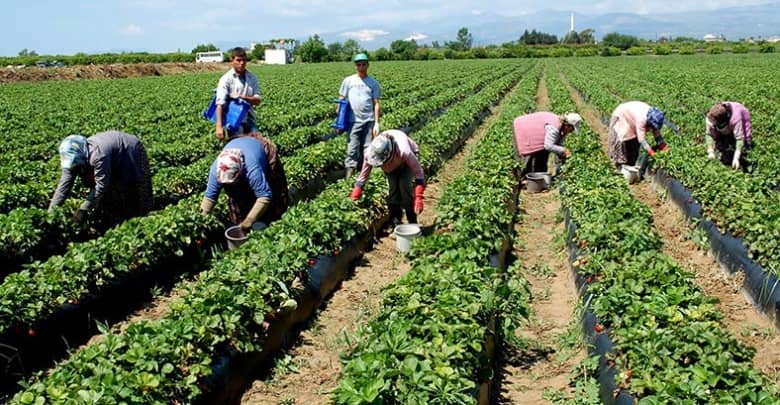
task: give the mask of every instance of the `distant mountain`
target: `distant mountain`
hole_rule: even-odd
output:
[[[736,7],[680,13],[657,13],[647,14],[613,13],[597,15],[574,14],[576,31],[593,28],[597,39],[612,31],[644,38],[654,40],[662,36],[673,37],[683,36],[701,39],[705,35],[711,33],[725,36],[729,41],[744,38],[764,38],[780,34],[780,3],[769,3],[762,5]],[[426,38],[419,39],[418,43],[429,44],[433,41],[444,42],[454,40],[459,27],[467,27],[472,35],[475,45],[499,44],[518,39],[524,30],[536,30],[562,37],[568,32],[570,25],[570,12],[563,10],[546,10],[522,16],[510,17],[486,13],[475,15],[450,16],[429,22],[422,26],[407,24],[383,27],[355,27],[337,32],[320,33],[325,43],[342,42],[347,39],[340,33],[368,29],[386,31],[387,35],[378,36],[372,41],[360,41],[361,45],[370,50],[386,47],[394,40],[408,38],[415,34],[423,34]]]

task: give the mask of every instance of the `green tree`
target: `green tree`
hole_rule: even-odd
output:
[[[386,48],[382,47],[373,52],[372,56],[374,60],[381,61],[391,60],[392,58],[392,54]]]
[[[595,44],[595,38],[594,36],[595,30],[590,28],[588,28],[579,32],[579,43],[582,44]]]
[[[456,37],[456,41],[452,43],[451,42],[449,47],[455,50],[462,51],[468,50],[472,48],[473,38],[467,27],[463,27],[458,30]]]
[[[342,48],[344,53],[350,60],[354,55],[363,51],[357,41],[353,39],[348,39],[343,43]]]
[[[622,50],[626,50],[632,47],[639,45],[639,41],[637,37],[621,34],[616,32],[612,32],[605,35],[602,41],[602,45],[609,47],[614,47],[618,48]]]
[[[415,40],[405,41],[407,40],[397,40],[392,42],[390,46],[390,50],[393,55],[393,59],[400,60],[410,60],[414,59],[418,46]]]
[[[345,56],[343,45],[339,42],[335,42],[327,45],[328,57],[328,61],[346,61]]]
[[[579,34],[575,31],[569,31],[564,38],[562,42],[565,44],[579,44],[580,42],[580,38]]]
[[[535,29],[530,32],[526,29],[523,34],[518,41],[522,44],[531,45],[537,45],[544,44],[548,45],[557,44],[559,39],[554,35],[541,32],[537,32]]]
[[[191,52],[193,54],[195,54],[201,52],[217,51],[219,50],[215,45],[211,44],[200,44],[193,48]]]
[[[318,34],[313,35],[315,36],[311,36],[297,48],[297,52],[303,62],[322,62],[327,61],[328,55],[328,50],[325,45],[324,41],[320,38]]]

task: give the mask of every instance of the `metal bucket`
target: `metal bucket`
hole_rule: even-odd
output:
[[[551,177],[549,173],[545,172],[532,172],[526,174],[526,188],[529,193],[537,193],[549,189],[551,181]]]
[[[396,239],[397,250],[402,253],[406,253],[410,250],[412,242],[414,239],[421,235],[421,227],[417,224],[403,224],[395,227],[394,232]]]
[[[230,227],[225,230],[225,235],[227,242],[228,249],[232,250],[236,249],[246,241],[249,237],[248,233],[244,233],[239,225],[235,225]]]
[[[621,172],[628,183],[631,184],[637,183],[640,179],[640,175],[638,167],[633,166],[623,165],[621,168]]]

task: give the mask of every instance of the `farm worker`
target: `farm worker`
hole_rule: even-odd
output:
[[[402,209],[406,214],[407,222],[412,223],[417,223],[417,215],[421,213],[424,207],[423,200],[425,181],[423,169],[418,159],[419,149],[415,142],[400,130],[386,130],[373,139],[367,149],[364,163],[350,196],[354,200],[358,200],[368,179],[373,167],[381,167],[386,176],[389,187],[387,201],[392,223],[396,225],[401,223]]]
[[[664,123],[665,116],[664,112],[657,108],[640,101],[630,101],[621,104],[613,111],[609,125],[608,140],[609,153],[611,158],[618,167],[625,165],[632,166],[636,165],[639,155],[639,145],[652,157],[655,153],[655,149],[649,145],[646,139],[646,131],[651,130],[654,135],[656,148],[662,151],[669,150],[661,134],[661,128]]]
[[[267,179],[269,168],[267,157],[261,142],[253,137],[239,137],[229,141],[224,147],[210,168],[207,187],[201,205],[201,211],[206,215],[213,210],[220,192],[224,188],[227,193],[231,219],[234,224],[240,225],[244,232],[248,232],[254,223],[259,219],[268,224],[270,220],[269,210],[273,194]]]
[[[95,134],[88,138],[81,135],[69,135],[61,142],[59,149],[61,168],[61,178],[49,204],[49,211],[60,205],[68,198],[76,176],[81,177],[82,181],[90,190],[85,200],[74,215],[75,222],[82,222],[92,210],[99,209],[102,226],[110,227],[132,217],[145,215],[153,208],[152,187],[147,154],[143,145],[136,136],[117,131],[108,131]]]
[[[266,179],[272,191],[271,210],[266,216],[266,219],[273,220],[279,219],[289,206],[290,202],[289,189],[285,171],[280,157],[279,157],[277,149],[273,142],[263,136],[258,132],[253,132],[247,135],[256,139],[262,143],[268,164],[269,169],[266,173]]]
[[[735,169],[747,170],[747,163],[745,156],[752,145],[752,125],[750,112],[745,106],[737,102],[722,102],[712,106],[706,116],[706,131],[705,138],[708,159],[715,159],[715,149],[720,153],[720,159],[723,164],[730,165]]]
[[[252,106],[242,122],[237,133],[231,134],[227,137],[258,131],[255,123],[256,117],[254,109],[261,101],[261,92],[256,75],[246,69],[247,59],[246,49],[238,47],[231,50],[231,64],[232,68],[223,75],[219,80],[216,92],[216,137],[222,141],[225,137],[225,130],[222,120],[223,115],[222,110],[229,98],[234,99],[242,99],[250,103]]]
[[[339,99],[347,99],[354,115],[354,121],[349,131],[348,138],[347,155],[345,159],[345,173],[346,177],[352,176],[363,159],[365,151],[373,137],[377,136],[379,132],[380,106],[381,89],[379,83],[372,77],[367,74],[369,62],[367,53],[359,53],[352,57],[357,73],[347,77],[342,81],[339,92]],[[339,111],[337,106],[337,116]]]
[[[561,116],[551,112],[536,112],[516,117],[513,123],[515,147],[524,165],[522,175],[532,172],[548,172],[547,164],[550,152],[554,153],[563,161],[570,156],[570,151],[562,146],[565,137],[572,132],[578,132],[583,117],[576,113],[567,113]]]

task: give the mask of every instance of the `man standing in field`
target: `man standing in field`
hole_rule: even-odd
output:
[[[349,130],[348,139],[347,155],[345,159],[346,177],[350,177],[355,171],[359,164],[363,162],[365,150],[371,142],[372,138],[378,135],[379,131],[380,105],[381,90],[378,82],[372,77],[367,74],[369,63],[367,53],[358,53],[353,59],[357,73],[347,77],[342,82],[339,92],[339,99],[347,99],[353,112],[354,122]],[[339,111],[337,107],[337,116]]]
[[[49,204],[49,210],[61,205],[69,196],[76,177],[80,177],[85,185],[91,189],[74,216],[75,222],[81,222],[93,211],[99,211],[99,227],[106,229],[132,217],[147,215],[153,207],[152,187],[147,152],[136,136],[117,131],[108,131],[96,134],[88,138],[81,135],[71,135],[66,137],[59,146],[61,165],[61,178]]]
[[[564,139],[569,133],[578,131],[582,120],[581,115],[574,113],[567,113],[561,116],[551,112],[537,112],[517,117],[513,123],[515,147],[524,165],[522,176],[531,172],[548,172],[548,160],[550,152],[555,153],[561,161],[571,156],[569,150],[563,146]]]
[[[630,101],[621,104],[613,111],[609,126],[608,139],[609,155],[618,168],[623,165],[635,166],[639,157],[640,146],[652,157],[655,153],[655,149],[649,145],[646,139],[646,133],[649,129],[654,134],[656,148],[665,152],[668,148],[661,134],[661,128],[665,119],[665,114],[659,109],[640,101]]]
[[[260,104],[261,100],[261,92],[256,75],[246,69],[247,59],[246,49],[239,47],[235,47],[231,52],[231,62],[232,68],[220,78],[216,91],[216,137],[221,140],[225,139],[226,131],[222,123],[223,113],[223,109],[229,98],[234,99],[241,99],[251,104],[250,109],[236,133],[230,134],[226,134],[230,137],[257,131],[254,107]]]
[[[752,124],[750,112],[745,106],[737,102],[722,102],[712,106],[706,116],[706,129],[705,140],[709,159],[714,159],[716,149],[719,153],[721,162],[725,165],[731,165],[732,168],[747,171],[748,163],[746,159],[747,152],[752,145]]]

